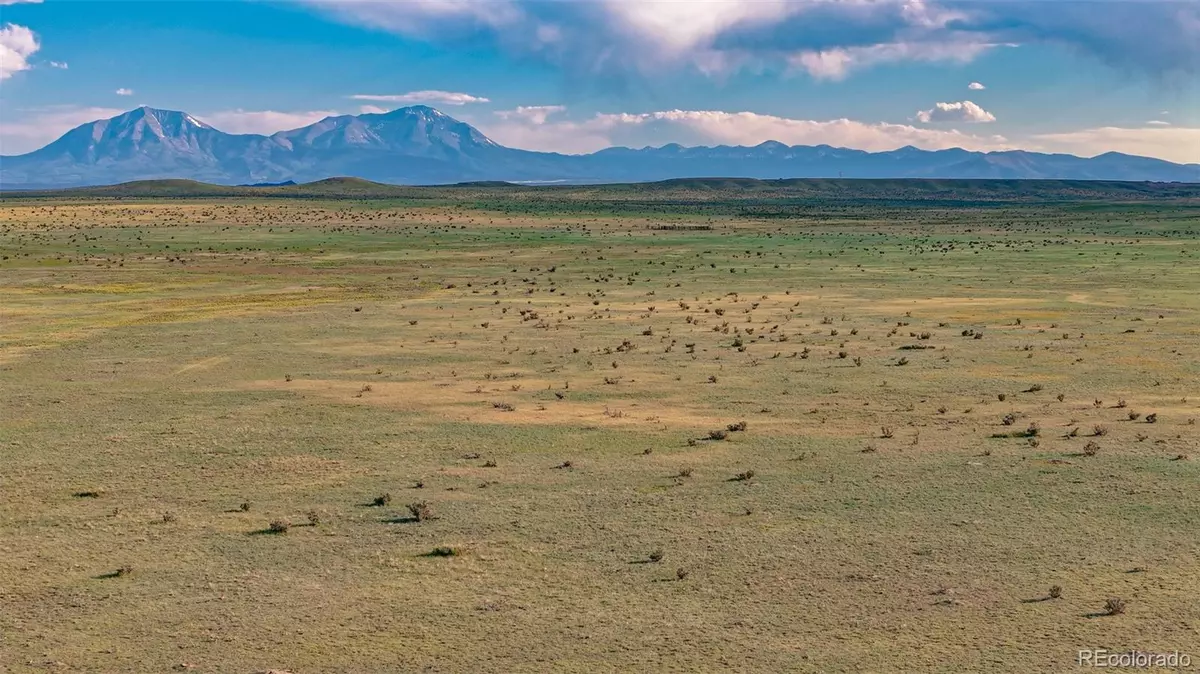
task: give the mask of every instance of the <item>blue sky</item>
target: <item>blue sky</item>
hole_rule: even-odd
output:
[[[40,2],[0,0],[0,154],[16,154],[40,147],[75,125],[143,104],[186,111],[225,131],[267,133],[308,124],[329,114],[356,113],[424,102],[475,125],[500,143],[532,149],[583,152],[611,145],[754,144],[767,140],[884,150],[909,144],[927,148],[1028,149],[1092,155],[1111,150],[1200,163],[1200,2],[1017,0],[958,2],[927,0],[711,0],[640,2],[629,0],[530,2],[522,0],[313,0],[288,2],[47,0]]]

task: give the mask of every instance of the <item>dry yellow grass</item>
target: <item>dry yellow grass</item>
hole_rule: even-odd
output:
[[[932,225],[916,209],[780,221],[707,214],[711,231],[658,231],[648,224],[696,218],[685,209],[629,214],[489,210],[470,204],[174,202],[0,204],[0,384],[0,443],[5,459],[0,531],[0,664],[11,671],[381,672],[390,671],[1070,671],[1078,647],[1200,652],[1200,543],[1194,534],[1200,455],[1200,309],[1195,216],[1184,206],[1111,206],[1109,226],[1069,206],[938,212]],[[1110,596],[1127,600],[1125,614],[1099,617]],[[414,522],[406,506],[425,501],[433,518]],[[746,421],[720,441],[709,434]]]

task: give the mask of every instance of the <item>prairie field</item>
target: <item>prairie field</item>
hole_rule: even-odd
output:
[[[484,187],[380,198],[43,196],[0,200],[0,672],[716,672],[1074,671],[1079,648],[1200,653],[1200,200],[1195,198],[943,200],[778,198],[722,186],[708,191],[508,190]]]

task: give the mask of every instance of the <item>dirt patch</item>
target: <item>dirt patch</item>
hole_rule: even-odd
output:
[[[648,428],[704,429],[720,427],[729,422],[724,415],[669,398],[654,401],[602,400],[572,401],[568,390],[561,400],[546,391],[548,386],[561,386],[560,382],[522,379],[520,391],[512,391],[509,384],[490,382],[476,384],[468,381],[444,380],[368,383],[322,379],[295,379],[291,381],[250,381],[245,386],[255,390],[286,391],[317,395],[348,404],[366,404],[435,415],[445,420],[505,424],[635,427]]]

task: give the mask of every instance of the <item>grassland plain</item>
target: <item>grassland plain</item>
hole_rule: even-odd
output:
[[[537,193],[484,187],[430,199],[191,199],[8,198],[0,202],[0,671],[194,672],[851,671],[1074,671],[1077,648],[1200,652],[1200,239],[1200,206],[1194,200],[979,202],[776,199],[689,187],[638,201],[620,190]]]

